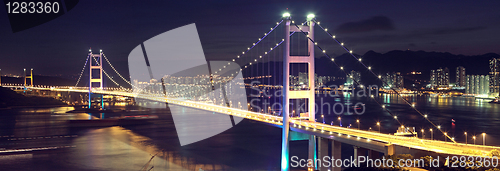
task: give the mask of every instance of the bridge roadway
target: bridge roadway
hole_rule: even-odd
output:
[[[291,120],[290,127],[292,131],[300,132],[346,143],[369,149],[387,154],[387,146],[395,145],[411,149],[415,149],[432,152],[439,154],[456,155],[469,155],[463,151],[471,149],[482,153],[483,158],[489,152],[494,149],[500,150],[500,147],[492,146],[475,145],[460,143],[446,142],[438,140],[431,140],[414,137],[404,137],[370,131],[334,126],[322,123],[298,120]],[[92,90],[93,93],[132,97],[146,99],[159,102],[167,102],[171,104],[205,110],[211,111],[219,113],[241,117],[258,121],[281,127],[282,123],[282,118],[277,116],[228,107],[187,100],[167,98],[161,95],[145,94],[139,94],[121,91],[97,90]],[[69,92],[77,92],[88,93],[88,89],[68,87],[62,88],[55,88],[29,87],[29,89]],[[4,87],[21,88],[18,86],[6,86]]]

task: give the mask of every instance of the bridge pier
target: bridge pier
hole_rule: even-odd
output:
[[[376,151],[369,149],[367,149],[367,156],[371,159],[378,159],[380,157],[380,153]]]
[[[321,165],[317,166],[316,166],[318,170],[323,171],[340,171],[342,167],[336,167],[335,163],[331,163],[337,159],[341,159],[341,142],[329,139],[328,138],[318,137],[318,155],[317,159],[321,160]],[[330,161],[330,162],[329,166],[328,163],[322,163],[326,160]],[[319,162],[316,164],[320,164]]]
[[[357,146],[353,146],[354,154],[353,153],[353,158],[356,159],[359,157],[357,156],[367,156],[367,150],[368,149]]]

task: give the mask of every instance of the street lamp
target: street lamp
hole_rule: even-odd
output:
[[[324,117],[323,113],[321,116],[323,120],[323,123],[325,123]]]
[[[342,126],[341,121],[341,117],[338,117],[339,122],[339,126]]]
[[[483,147],[485,144],[485,135],[487,134],[483,133],[482,132],[483,138]]]
[[[467,146],[467,132],[464,132],[466,143]]]
[[[431,136],[431,140],[433,140],[433,130],[434,129],[430,128]]]
[[[358,127],[359,130],[360,128],[360,124],[359,119],[356,120]]]
[[[476,136],[473,136],[474,144],[475,146],[476,142]]]
[[[444,132],[445,138],[445,142],[447,142],[447,134],[448,133]]]
[[[381,131],[380,122],[377,122],[377,126],[379,127],[379,134]]]
[[[424,129],[421,129],[422,134],[422,138],[426,138],[424,136]]]

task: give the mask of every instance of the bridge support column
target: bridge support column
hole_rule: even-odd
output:
[[[367,149],[356,146],[353,146],[354,150],[354,154],[353,158],[356,159],[359,157],[357,156],[367,156]]]
[[[326,160],[330,160],[331,158],[325,156],[329,156],[328,151],[329,150],[328,145],[329,140],[325,138],[319,137],[318,138],[318,159],[322,162],[317,162],[318,166],[315,167],[321,171],[326,171],[330,170],[329,165],[326,165],[328,164],[323,162]]]
[[[288,12],[288,15],[284,15],[285,29],[285,35],[283,61],[283,86],[282,91],[283,89],[282,104],[282,115],[283,119],[282,134],[282,139],[281,160],[281,171],[288,171],[290,163],[289,162],[289,105],[290,104],[289,97],[289,68],[290,36],[289,38],[291,18]]]
[[[371,159],[376,159],[380,157],[380,153],[379,152],[368,149],[367,152],[368,152],[367,156]]]
[[[341,159],[341,142],[333,140],[331,140],[331,157],[335,162],[337,159]],[[341,167],[336,167],[336,164],[334,163],[332,163],[332,171],[341,171]]]
[[[403,147],[398,145],[392,144],[388,144],[387,146],[386,144],[385,150],[387,155],[407,154],[412,154],[410,155],[415,156],[416,151],[407,147]]]
[[[308,143],[309,141],[308,148],[308,159],[313,159],[311,160],[315,161],[317,157],[316,150],[316,136],[314,135],[309,135],[309,139]],[[318,169],[316,165],[315,168],[311,168],[314,170]],[[318,138],[320,138],[319,136]]]

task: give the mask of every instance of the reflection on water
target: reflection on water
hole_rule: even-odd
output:
[[[479,135],[484,132],[486,133],[486,144],[493,145],[500,145],[500,133],[495,130],[500,130],[500,104],[487,103],[492,100],[475,99],[474,97],[448,97],[424,95],[403,95],[403,97],[411,103],[415,103],[415,107],[424,114],[427,114],[430,120],[436,124],[441,126],[443,131],[446,132],[460,142],[465,142],[465,136],[464,132],[468,132],[468,142],[472,142],[472,136]],[[427,132],[432,126],[421,116],[407,105],[402,99],[393,94],[384,94],[379,97],[379,101],[386,103],[390,103],[392,105],[387,105],[391,111],[397,113],[401,121],[411,126],[415,126],[418,130],[423,129]],[[438,139],[444,139],[441,133],[435,132],[434,137]],[[455,125],[452,124],[452,118],[456,121]],[[482,145],[482,139],[476,142]],[[377,109],[377,106],[372,107]],[[430,137],[429,132],[427,136]]]
[[[153,145],[148,145],[144,143],[151,141],[151,139],[137,134],[120,126],[89,130],[74,140],[76,147],[72,151],[73,155],[69,155],[68,162],[79,165],[83,168],[89,168],[101,170],[138,170],[144,166],[153,155],[157,155],[150,164],[156,169],[163,170],[193,170],[201,168],[205,170],[226,170],[227,166],[216,165],[196,164],[193,159],[183,157],[176,152],[163,150]]]
[[[149,168],[153,165],[155,169],[164,170],[196,170],[200,169],[207,170],[235,170],[230,167],[216,161],[206,162],[196,162],[204,157],[193,158],[193,155],[184,155],[179,150],[178,139],[175,134],[169,133],[173,126],[172,121],[162,119],[166,112],[165,110],[154,110],[147,113],[160,116],[160,120],[147,125],[130,126],[126,128],[118,126],[102,128],[69,128],[66,122],[67,120],[90,119],[98,119],[108,115],[114,116],[127,115],[127,113],[99,113],[95,114],[79,113],[65,113],[75,109],[72,107],[58,107],[54,108],[29,108],[13,110],[3,110],[0,120],[0,151],[6,151],[14,149],[28,149],[44,147],[56,147],[69,146],[73,148],[36,152],[28,156],[16,154],[10,155],[0,154],[0,162],[8,170],[89,170],[139,170],[147,164],[153,154],[157,156],[149,163]],[[185,111],[188,116],[193,109],[177,109]],[[155,138],[155,139],[137,134],[136,131]],[[41,161],[52,161],[42,163],[43,167],[39,167]]]

